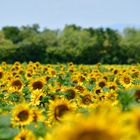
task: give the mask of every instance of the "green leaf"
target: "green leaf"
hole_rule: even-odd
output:
[[[118,94],[118,99],[120,102],[122,106],[122,110],[125,111],[130,110],[133,105],[136,104],[137,104],[134,97],[134,91],[136,90],[132,89],[131,90],[125,91],[119,91]]]
[[[19,131],[17,129],[5,127],[4,128],[0,128],[0,140],[9,140],[13,139],[13,137],[17,134],[18,134]]]
[[[5,127],[10,126],[11,120],[11,116],[1,115],[0,116],[0,128],[3,127]]]
[[[45,124],[43,122],[39,122],[37,123],[38,127],[36,127],[32,124],[28,125],[27,128],[34,132],[34,133],[38,138],[39,136],[44,137],[45,136],[48,128],[46,128]]]

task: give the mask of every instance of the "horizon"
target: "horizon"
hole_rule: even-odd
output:
[[[110,28],[114,30],[122,31],[127,28],[132,28],[140,30],[138,29],[140,29],[140,25],[136,24],[136,25],[120,24],[105,25],[101,26],[97,26],[91,27],[93,26],[88,26],[86,27],[75,24],[76,23],[66,24],[62,27],[64,28],[50,28],[46,26],[42,27],[39,25],[41,24],[35,23],[31,24],[29,24],[23,25],[25,24],[21,25],[9,25],[11,24],[0,27],[0,29],[4,28],[5,27],[13,27],[11,26],[16,27],[18,27],[19,28],[23,26],[31,26],[35,24],[38,24],[39,26],[39,28],[41,31],[45,29],[58,30],[63,30],[64,29],[66,25],[73,25],[80,26],[82,28],[91,28],[95,29],[98,28],[102,28],[107,29],[105,28]]]

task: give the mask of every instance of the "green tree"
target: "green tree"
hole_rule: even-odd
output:
[[[121,41],[121,45],[126,54],[124,55],[127,55],[127,63],[135,63],[140,62],[140,54],[139,56],[140,52],[140,31],[139,29],[131,28],[126,28],[123,33],[122,39]]]
[[[0,32],[0,62],[5,61],[9,63],[12,63],[16,55],[15,56],[15,51],[16,47],[12,42],[12,41],[6,39],[3,32]]]
[[[3,27],[2,30],[5,36],[5,38],[10,40],[14,43],[16,44],[17,43],[21,41],[21,37],[19,36],[20,30],[18,27],[14,26],[5,26],[7,27]]]

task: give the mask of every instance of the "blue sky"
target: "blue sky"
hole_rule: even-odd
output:
[[[123,27],[128,26],[140,27],[140,0],[0,0],[0,28],[9,25],[19,26],[26,25],[31,25],[35,23],[37,23],[43,28],[45,27],[53,29],[61,28],[61,29],[67,24],[75,24],[84,27],[110,27],[118,29],[122,29]]]

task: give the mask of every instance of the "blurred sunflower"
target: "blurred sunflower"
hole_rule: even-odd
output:
[[[88,73],[87,78],[87,80],[88,78],[91,83],[98,81],[97,80],[97,78],[94,73]]]
[[[76,91],[80,92],[81,93],[85,91],[86,89],[86,87],[81,83],[75,86]]]
[[[53,140],[57,139],[62,140],[120,140],[121,136],[121,134],[119,126],[117,125],[117,119],[115,119],[116,121],[113,122],[113,120],[104,119],[105,116],[94,114],[95,115],[91,115],[88,117],[83,117],[83,115],[73,115],[67,116],[67,117],[62,124],[57,127],[50,136],[46,137],[46,139]]]
[[[36,138],[32,131],[26,129],[22,129],[21,132],[14,137],[14,140],[36,140]]]
[[[25,76],[26,79],[29,80],[32,78],[33,74],[32,72],[28,71],[26,71]]]
[[[129,75],[126,73],[124,73],[120,78],[120,82],[122,86],[126,89],[130,88],[133,84],[133,78]]]
[[[62,119],[63,115],[67,113],[72,112],[77,108],[75,104],[70,102],[69,100],[62,98],[61,99],[53,100],[55,101],[50,101],[48,113],[48,117],[50,122],[56,121],[60,121]]]
[[[67,94],[66,98],[69,100],[71,100],[77,98],[78,94],[76,91],[77,90],[73,87],[62,87],[61,91],[62,91]]]
[[[8,68],[10,66],[5,62],[7,61],[4,61],[1,63],[1,67],[4,69]]]
[[[79,100],[80,102],[79,106],[87,106],[91,104],[91,102],[92,104],[94,100],[95,100],[93,96],[93,94],[88,91],[86,91],[80,94],[81,99]]]
[[[93,92],[98,95],[99,94],[103,92],[103,89],[101,87],[97,86],[93,88]]]
[[[140,135],[140,108],[139,107],[135,107],[137,108],[133,109],[132,114],[132,118],[134,121],[134,125],[136,129],[139,133]]]
[[[0,80],[4,77],[4,73],[2,69],[0,69]]]
[[[39,90],[43,89],[43,88],[45,84],[45,82],[43,78],[34,78],[36,79],[31,79],[29,86],[29,88],[31,91],[34,90],[38,89]]]
[[[100,79],[102,80],[97,81],[97,85],[102,88],[106,86],[107,84],[106,80],[104,79]]]
[[[116,67],[117,68],[113,68],[112,72],[115,76],[116,75],[120,73],[120,69]]]
[[[117,91],[119,89],[117,83],[115,82],[109,82],[108,81],[107,86],[110,90]]]
[[[35,89],[37,90],[33,90],[31,93],[31,100],[30,105],[35,106],[40,104],[41,100],[40,99],[42,98],[43,94],[42,90]]]
[[[24,86],[24,85],[20,78],[14,78],[10,81],[9,90],[13,92],[18,91],[22,91],[22,90]]]
[[[133,108],[132,112],[129,112],[129,116],[131,117],[129,120],[129,124],[126,124],[130,126],[127,126],[128,132],[129,130],[128,138],[131,140],[131,139],[138,140],[140,139],[140,109],[138,105],[136,108]]]
[[[138,79],[140,78],[140,71],[137,69],[132,69],[131,72],[130,72],[133,78]]]
[[[133,85],[133,88],[135,88],[134,97],[137,102],[140,102],[140,85],[139,84],[137,85]]]
[[[43,121],[42,122],[46,119],[45,118],[43,115],[43,110],[37,108],[33,108],[32,110],[33,114],[33,122],[35,122],[35,123],[39,121]]]
[[[20,125],[21,126],[26,125],[31,123],[33,119],[33,112],[30,108],[28,104],[24,103],[22,103],[17,105],[16,105],[14,109],[12,111],[12,124],[15,125]]]

